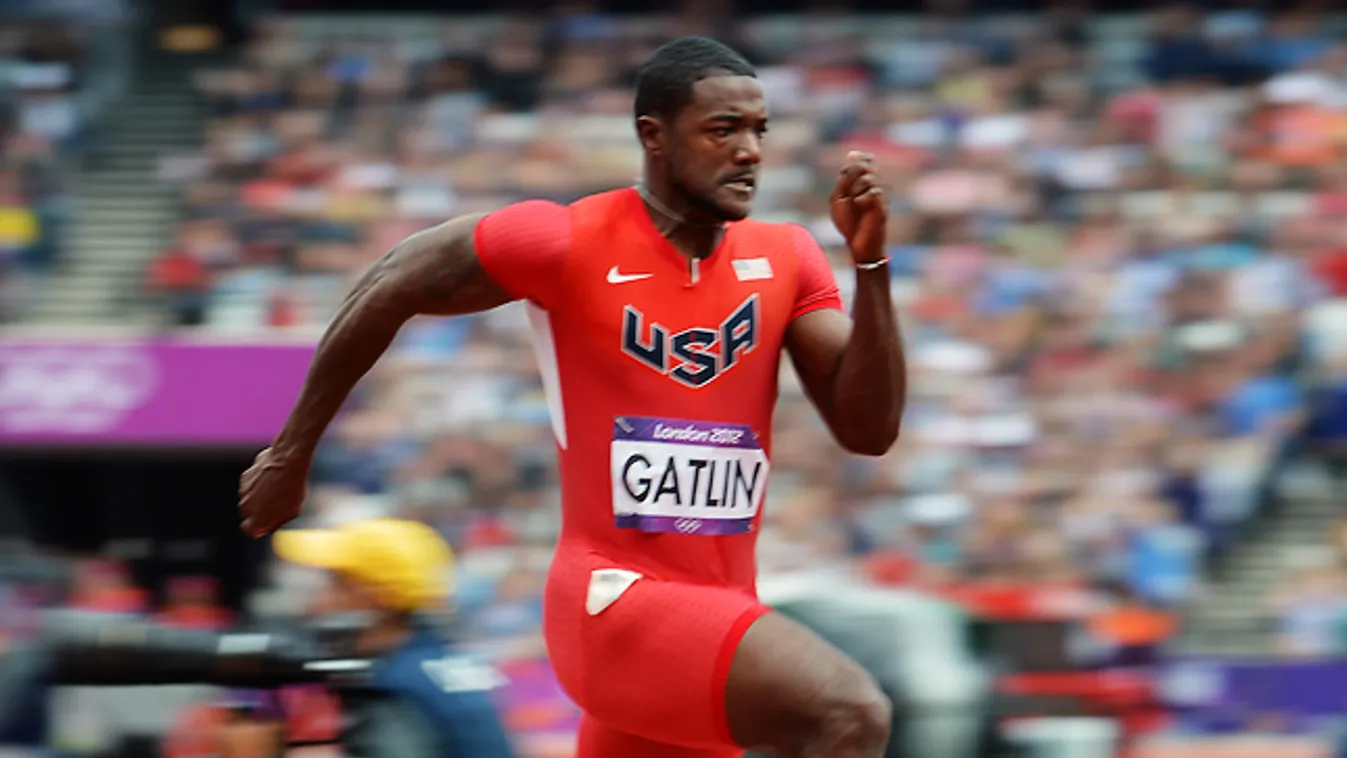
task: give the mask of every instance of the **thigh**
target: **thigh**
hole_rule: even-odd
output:
[[[735,748],[696,748],[657,742],[611,728],[587,715],[581,720],[575,758],[740,758],[743,754],[742,750]]]
[[[724,692],[739,640],[755,620],[768,611],[754,597],[737,590],[639,578],[604,603],[588,603],[577,626],[578,638],[548,645],[555,658],[570,659],[578,652],[584,660],[557,660],[556,670],[567,673],[563,684],[588,714],[614,730],[657,742],[700,748],[728,748],[734,746],[726,718]],[[590,575],[590,592],[604,592],[601,570]]]
[[[860,665],[806,627],[774,611],[757,619],[745,633],[734,656],[727,679],[725,695],[728,727],[736,743],[751,750],[765,752],[785,750],[794,755],[816,736],[834,714],[852,709],[872,707],[884,698],[873,678]]]

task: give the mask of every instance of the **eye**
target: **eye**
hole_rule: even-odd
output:
[[[728,139],[733,133],[733,129],[727,126],[720,126],[711,128],[711,132],[716,138],[723,139]]]

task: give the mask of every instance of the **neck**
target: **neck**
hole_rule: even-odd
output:
[[[719,242],[724,230],[724,222],[719,220],[703,220],[685,210],[687,203],[673,200],[669,191],[658,193],[643,181],[636,188],[656,229],[682,253],[691,258],[707,258]]]

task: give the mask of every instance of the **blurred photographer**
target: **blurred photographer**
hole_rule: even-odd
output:
[[[274,548],[282,560],[324,570],[329,581],[313,598],[309,611],[318,624],[342,624],[358,630],[353,641],[355,654],[375,660],[371,674],[361,686],[339,689],[343,718],[339,741],[348,757],[362,758],[513,758],[514,754],[497,712],[492,693],[504,680],[491,666],[453,653],[420,614],[441,606],[451,592],[453,557],[449,547],[435,531],[420,522],[393,519],[356,521],[330,530],[284,530],[274,535]]]

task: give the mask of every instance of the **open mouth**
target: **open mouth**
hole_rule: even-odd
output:
[[[734,178],[724,182],[724,186],[739,193],[752,193],[756,186],[756,178],[752,176],[744,176]]]

